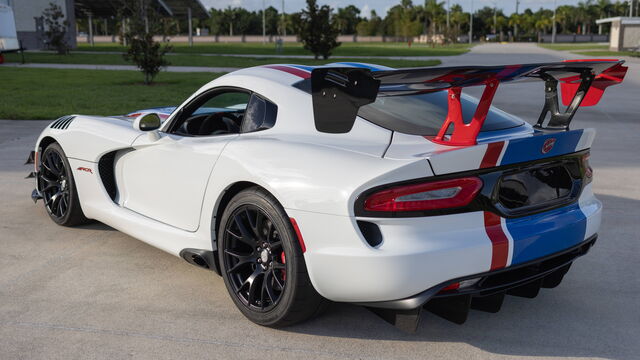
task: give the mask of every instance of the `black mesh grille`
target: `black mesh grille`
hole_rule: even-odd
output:
[[[105,155],[99,160],[98,167],[99,173],[105,189],[112,200],[115,201],[117,191],[115,178],[114,167],[115,152],[112,152]]]

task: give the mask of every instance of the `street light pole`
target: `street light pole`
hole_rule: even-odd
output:
[[[518,31],[518,20],[517,18],[514,24],[514,41],[517,41]],[[515,14],[518,15],[519,6],[520,0],[516,0],[516,5]]]
[[[284,0],[282,0],[282,24],[283,36],[286,37],[286,25],[285,8],[285,4]]]
[[[473,13],[474,11],[473,0],[471,0],[471,4],[470,19],[469,39],[469,44],[472,44],[473,34]]]
[[[494,1],[494,6],[493,11],[494,9],[493,24],[493,30],[494,34],[497,34],[497,4],[495,0]]]
[[[556,43],[556,35],[557,31],[556,22],[557,4],[557,0],[554,0],[553,22],[552,31],[552,43]]]
[[[266,42],[266,24],[265,5],[265,0],[263,0],[262,3],[263,7],[262,16],[262,33],[263,37],[262,41],[264,45]]]
[[[449,30],[450,22],[450,0],[447,0],[447,4],[446,21],[446,25],[447,31]]]

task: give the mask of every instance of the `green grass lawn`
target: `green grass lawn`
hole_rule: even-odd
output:
[[[156,78],[157,83],[151,86],[142,85],[142,73],[132,71],[36,69],[22,68],[4,68],[0,67],[0,78],[2,82],[0,89],[0,119],[54,119],[60,116],[76,113],[102,115],[112,115],[123,114],[140,109],[168,105],[178,105],[202,85],[221,75],[210,73],[162,73]]]
[[[289,59],[262,57],[254,58],[227,56],[207,56],[192,54],[181,54],[175,55],[167,56],[167,60],[174,66],[232,67],[237,67],[241,68],[268,64],[281,63],[293,63],[305,65],[318,65],[341,61],[354,62],[366,62],[398,68],[407,67],[432,66],[440,64],[440,60],[408,60],[376,59],[332,58],[328,60],[300,59],[295,58]],[[121,54],[98,54],[72,53],[68,55],[59,55],[51,53],[29,52],[24,53],[25,62],[32,63],[90,64],[123,65],[131,65],[131,63],[125,61]],[[6,62],[21,62],[21,55],[15,53],[5,55]]]
[[[638,57],[640,56],[640,52],[624,51],[605,51],[595,50],[593,51],[575,51],[574,53],[582,55],[593,56],[605,56],[609,57],[614,58],[622,56],[629,56]]]
[[[605,44],[583,43],[558,43],[554,44],[538,44],[538,46],[548,49],[562,51],[587,50],[608,50],[609,45]]]
[[[471,47],[467,44],[457,44],[433,47],[425,44],[413,44],[410,48],[407,43],[377,42],[363,42],[359,43],[344,43],[333,52],[333,56],[442,56],[459,55],[467,52]],[[276,54],[275,44],[249,43],[195,43],[193,47],[189,47],[187,43],[172,43],[174,53],[203,53],[226,54],[249,54],[272,55]],[[78,50],[89,51],[124,51],[125,47],[112,43],[99,43],[92,47],[87,44],[78,44]],[[303,48],[301,43],[285,43],[281,55],[311,55],[308,51]]]

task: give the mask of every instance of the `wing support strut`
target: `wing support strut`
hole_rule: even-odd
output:
[[[544,72],[539,75],[544,80],[545,86],[545,103],[536,125],[534,127],[538,129],[553,130],[568,130],[571,121],[590,88],[594,78],[594,76],[590,70],[585,70],[579,75],[580,81],[574,95],[565,111],[561,113],[559,103],[557,86],[559,81],[552,76]],[[545,126],[545,120],[550,113],[549,119]]]
[[[500,82],[495,78],[491,78],[485,82],[485,88],[482,95],[473,117],[469,123],[464,123],[461,101],[461,87],[453,87],[448,89],[448,113],[444,123],[436,136],[432,141],[443,145],[460,146],[476,145],[476,139],[483,125]],[[452,125],[453,128],[450,136],[446,135]]]

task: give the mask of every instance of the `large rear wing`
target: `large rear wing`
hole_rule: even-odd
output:
[[[627,70],[620,60],[577,60],[552,63],[526,64],[496,66],[477,66],[410,68],[395,70],[373,71],[361,68],[337,67],[322,67],[313,69],[310,81],[316,130],[329,133],[348,133],[353,126],[359,107],[374,102],[377,97],[419,94],[448,90],[448,114],[438,134],[432,140],[442,144],[460,146],[476,144],[476,139],[485,120],[498,86],[502,83],[521,81],[544,81],[545,102],[535,128],[550,130],[568,130],[570,122],[580,106],[591,106],[597,104],[608,86],[615,85],[622,82]],[[485,86],[484,90],[473,118],[466,124],[463,119],[460,97],[462,88],[470,86]],[[558,98],[558,82],[561,86],[562,103],[568,107],[562,112]]]

